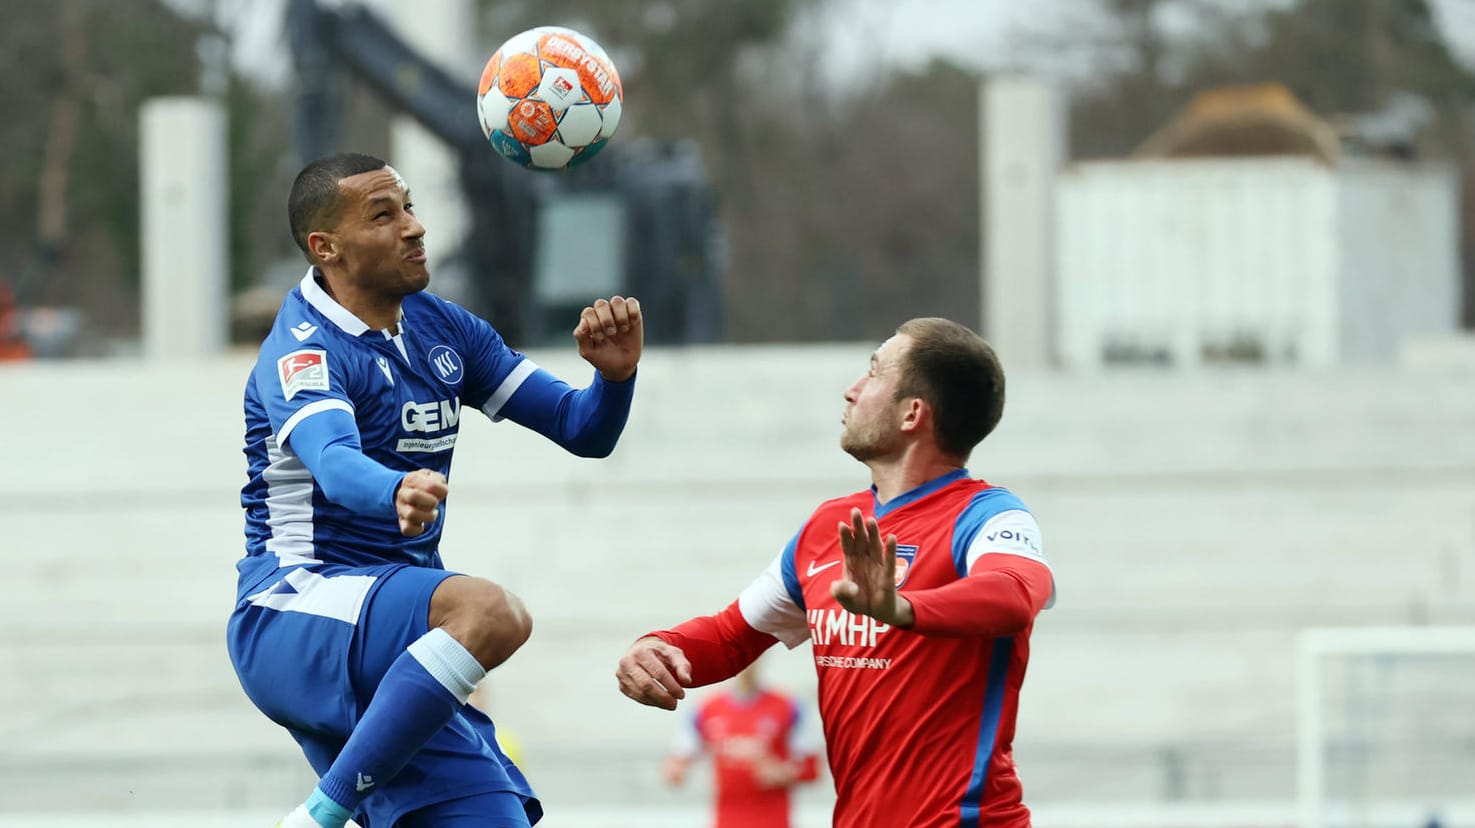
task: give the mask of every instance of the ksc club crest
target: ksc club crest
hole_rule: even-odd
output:
[[[463,362],[459,354],[453,349],[444,345],[437,345],[429,352],[429,360],[439,378],[448,386],[457,386],[463,378]]]
[[[896,554],[894,578],[896,588],[900,588],[907,580],[919,548],[915,545],[904,545],[898,544],[896,548]]]

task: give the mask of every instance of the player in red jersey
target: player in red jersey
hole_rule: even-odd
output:
[[[801,703],[786,693],[759,685],[756,663],[738,674],[732,689],[716,693],[703,700],[689,720],[679,730],[663,766],[663,775],[670,784],[681,784],[694,761],[704,752],[712,757],[715,780],[715,828],[790,828],[790,787],[817,779],[818,751],[810,736]]]
[[[724,610],[638,639],[620,661],[616,673],[622,693],[643,704],[674,710],[687,689],[732,677],[778,640],[792,648],[809,639],[818,675],[819,705],[837,795],[835,828],[1028,828],[1030,820],[1012,758],[1014,727],[1034,618],[1053,598],[1053,579],[1034,518],[1014,493],[970,477],[964,465],[974,446],[990,433],[1003,414],[1004,374],[990,346],[968,328],[943,319],[913,319],[872,353],[869,370],[846,389],[841,448],[871,468],[872,488],[821,504],[769,567]]]

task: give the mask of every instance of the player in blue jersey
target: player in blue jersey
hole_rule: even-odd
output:
[[[246,554],[240,562],[236,605],[228,624],[228,650],[245,692],[264,714],[290,731],[321,778],[310,797],[279,824],[282,828],[342,828],[350,817],[368,828],[509,828],[537,823],[543,811],[524,776],[498,747],[493,722],[466,701],[480,680],[519,649],[532,631],[529,615],[517,597],[491,581],[446,571],[437,549],[445,519],[451,458],[463,412],[471,409],[533,429],[577,456],[602,457],[611,453],[626,421],[644,336],[639,301],[617,297],[585,307],[573,333],[580,355],[596,369],[590,386],[575,390],[507,346],[488,322],[429,292],[422,227],[404,181],[384,160],[348,153],[312,162],[296,177],[289,198],[290,228],[312,267],[284,302],[246,385]]]

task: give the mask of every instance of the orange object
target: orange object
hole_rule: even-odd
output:
[[[7,290],[0,288],[0,361],[29,359],[32,355],[22,336],[20,328],[19,309],[12,294]]]

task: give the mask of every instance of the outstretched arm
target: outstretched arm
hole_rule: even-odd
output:
[[[627,421],[635,383],[633,376],[622,382],[610,382],[597,373],[589,387],[577,390],[542,369],[535,369],[497,414],[536,431],[577,456],[586,457],[606,457],[613,451]]]
[[[671,629],[650,633],[635,642],[620,661],[616,674],[622,693],[640,703],[674,710],[685,694],[683,689],[714,683],[734,676],[779,640],[791,649],[810,637],[804,609],[797,603],[797,586],[792,591],[784,581],[786,569],[792,575],[796,535],[734,602],[716,615],[693,618]]]
[[[615,297],[608,301],[601,299],[584,309],[573,333],[581,356],[597,370],[590,386],[579,390],[530,364],[511,397],[487,412],[495,417],[504,417],[544,435],[572,453],[584,457],[606,457],[612,452],[626,424],[633,394],[635,371],[643,349],[643,321],[638,300]]]
[[[896,539],[893,534],[882,540],[875,518],[863,518],[859,509],[853,509],[850,522],[839,525],[845,575],[831,586],[832,594],[848,611],[876,618],[895,627],[929,635],[956,637],[1013,635],[1026,629],[1049,599],[1053,580],[1046,565],[1017,555],[986,555],[978,558],[968,577],[934,589],[913,591],[904,596],[897,592],[894,579]]]
[[[678,702],[685,697],[685,688],[702,686],[731,678],[751,663],[779,639],[755,629],[744,619],[738,601],[734,602],[719,614],[694,618],[669,630],[653,632],[635,642],[620,661],[616,673],[621,691],[628,697],[643,704],[674,710]]]
[[[938,588],[911,593],[908,597],[914,619],[910,628],[918,633],[943,637],[994,637],[1014,635],[1026,629],[1045,605],[1051,591],[1052,577],[1045,565],[1022,559],[1008,561],[998,560],[1004,556],[993,556],[976,564],[971,575]]]

